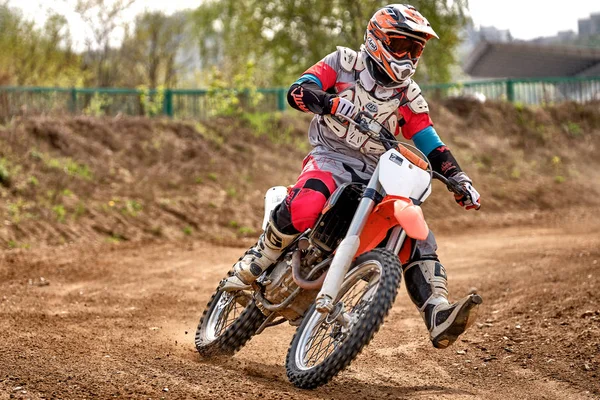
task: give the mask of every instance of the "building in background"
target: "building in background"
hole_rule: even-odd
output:
[[[588,37],[596,35],[600,35],[600,13],[592,13],[589,18],[585,19],[580,19],[578,22],[578,32],[580,37]]]

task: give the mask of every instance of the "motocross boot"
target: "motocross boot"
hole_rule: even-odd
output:
[[[454,343],[459,336],[475,322],[478,305],[482,303],[482,298],[477,294],[472,294],[452,304],[448,302],[447,278],[445,270],[441,263],[436,260],[420,260],[403,267],[403,271],[407,289],[410,297],[419,310],[429,331],[431,340],[434,347],[443,349]]]
[[[233,269],[234,275],[228,278],[224,286],[225,290],[230,289],[241,289],[246,288],[252,283],[270,266],[277,260],[283,251],[299,234],[283,234],[277,227],[271,218],[264,232],[260,237],[256,245],[249,249],[241,259],[234,265]]]

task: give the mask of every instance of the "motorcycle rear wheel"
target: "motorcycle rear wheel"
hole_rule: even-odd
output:
[[[327,383],[341,371],[345,369],[360,352],[371,340],[380,327],[393,304],[401,281],[401,267],[398,256],[386,249],[376,249],[357,258],[344,280],[338,298],[342,302],[351,322],[345,327],[327,315],[319,313],[313,305],[307,313],[292,340],[286,359],[287,378],[297,387],[305,389],[313,389]]]
[[[201,318],[195,336],[195,347],[202,357],[212,357],[222,355],[232,355],[246,344],[256,332],[266,318],[257,306],[253,300],[248,300],[246,307],[236,300],[236,296],[244,296],[237,292],[227,292],[217,289],[209,301]]]

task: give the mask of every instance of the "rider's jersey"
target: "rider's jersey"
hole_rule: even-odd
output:
[[[353,101],[358,111],[366,111],[373,115],[376,120],[384,124],[389,130],[397,135],[401,132],[404,139],[412,139],[416,134],[434,125],[428,113],[429,109],[418,85],[413,80],[408,80],[399,88],[389,89],[376,85],[364,67],[362,53],[338,46],[337,51],[330,54],[306,71],[299,81],[309,80],[318,83],[323,90]],[[370,169],[375,166],[379,157],[385,150],[379,141],[359,132],[355,127],[330,115],[315,115],[309,129],[309,140],[315,151],[322,152],[328,150],[360,160]]]

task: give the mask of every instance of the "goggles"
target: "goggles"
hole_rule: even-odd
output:
[[[403,58],[418,59],[421,55],[424,49],[424,43],[416,39],[401,35],[396,36],[390,36],[388,41],[385,42],[385,47],[394,57],[399,58]]]

